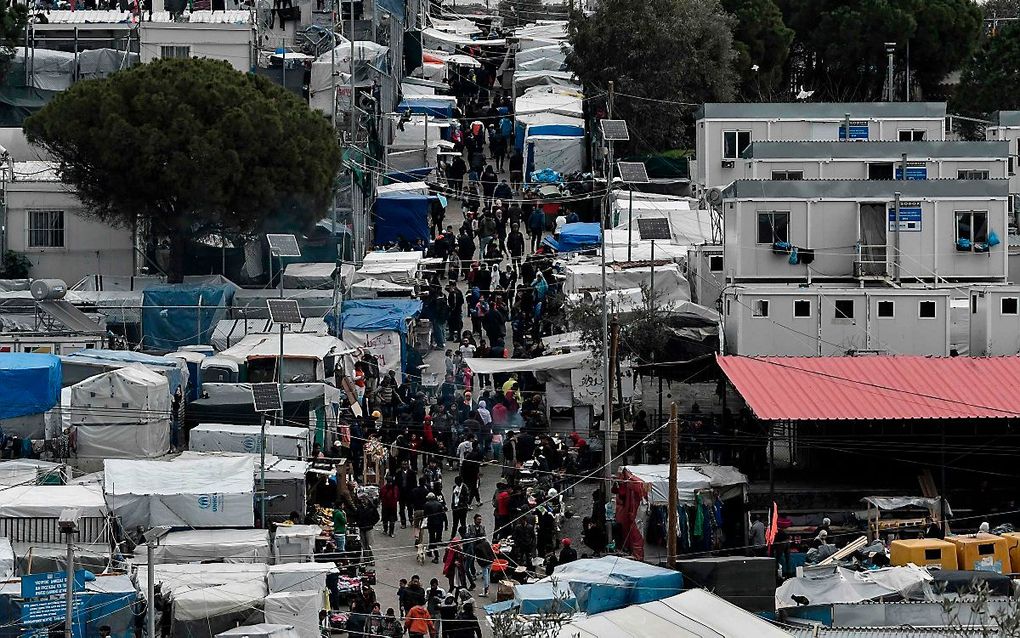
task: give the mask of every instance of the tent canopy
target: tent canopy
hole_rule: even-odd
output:
[[[564,225],[557,241],[559,252],[571,252],[583,250],[594,247],[599,245],[601,241],[601,224],[597,223],[569,223]]]
[[[517,372],[531,372],[557,370],[570,370],[580,367],[586,359],[590,357],[592,353],[585,351],[554,355],[549,355],[528,359],[504,359],[467,357],[464,361],[474,374],[495,374]]]
[[[226,563],[267,563],[270,556],[268,531],[257,529],[218,529],[216,530],[188,530],[172,532],[161,539],[154,551],[154,564],[167,563],[184,563],[208,560],[221,560]]]
[[[236,286],[232,284],[215,285],[211,284],[169,284],[149,287],[143,291],[142,324],[143,346],[156,350],[175,350],[183,345],[210,344],[214,325],[226,315],[226,308],[231,305]]]
[[[94,486],[76,485],[21,485],[3,488],[0,492],[0,518],[58,518],[64,508],[78,508],[82,517],[105,517],[107,513],[107,506],[100,489]]]
[[[714,488],[722,490],[725,498],[730,497],[725,493],[731,488],[740,488],[748,483],[748,478],[733,466],[703,465],[682,465],[678,465],[677,486],[679,501],[684,504],[694,504],[696,492],[703,489]],[[670,466],[666,464],[656,465],[632,465],[626,468],[632,475],[647,485],[647,499],[651,502],[657,504],[667,503],[669,498],[669,480]]]
[[[3,396],[0,406],[0,419],[5,419],[35,414],[41,414],[56,405],[59,399],[62,379],[60,358],[54,355],[25,353],[2,353],[0,357],[0,392]]]
[[[341,325],[343,330],[357,330],[361,331],[376,330],[391,330],[406,334],[407,330],[407,320],[416,317],[421,311],[423,303],[419,300],[402,300],[380,299],[375,300],[345,301],[341,311]]]
[[[381,199],[377,199],[374,205],[375,219],[374,240],[377,246],[398,242],[401,238],[411,242],[420,239],[427,241],[430,239],[429,224],[429,210],[435,198],[414,193],[396,193]]]
[[[664,598],[679,592],[683,585],[683,577],[679,572],[616,556],[607,556],[602,558],[577,560],[557,567],[552,574],[538,582],[550,582],[554,580],[568,584],[576,599],[578,610],[592,614]]]

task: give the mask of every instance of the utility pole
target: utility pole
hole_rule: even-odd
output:
[[[604,454],[606,466],[607,477],[612,475],[611,463],[612,457],[611,437],[613,417],[612,409],[613,373],[615,369],[618,350],[619,336],[619,324],[615,316],[612,321],[611,334],[611,345],[606,359],[607,363],[606,369],[607,373],[604,386],[606,399],[604,419],[606,435],[606,439],[604,443]],[[612,521],[607,518],[607,538],[612,539]],[[607,480],[607,501],[610,497],[608,489],[609,482]]]
[[[679,443],[678,438],[677,405],[674,401],[671,405],[671,415],[669,425],[670,447],[670,464],[669,485],[668,506],[667,565],[671,568],[675,568],[676,564],[677,552],[678,500],[677,488],[678,476],[678,451]]]
[[[891,102],[895,100],[894,58],[896,46],[896,42],[886,42],[885,47],[888,59],[887,66],[887,100]]]
[[[607,142],[609,162],[606,171],[606,194],[604,198],[600,231],[602,239],[601,254],[602,323],[603,350],[602,357],[604,395],[603,416],[603,457],[606,497],[610,497],[609,488],[612,475],[612,451],[611,447],[612,423],[611,375],[610,358],[607,279],[606,272],[606,228],[610,198],[613,148],[612,142]],[[608,119],[612,119],[614,84],[611,80],[608,85],[608,100],[607,111]],[[612,521],[606,519],[607,539],[612,540]]]

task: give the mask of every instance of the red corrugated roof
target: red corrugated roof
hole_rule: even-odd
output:
[[[717,356],[718,364],[758,419],[766,420],[881,420],[989,418],[1020,418],[1020,357],[963,357],[939,358],[916,356],[806,357],[763,357]]]

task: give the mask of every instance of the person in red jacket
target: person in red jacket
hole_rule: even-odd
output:
[[[380,497],[382,512],[383,532],[393,538],[395,531],[395,526],[397,519],[399,496],[399,489],[392,475],[386,477],[385,483],[380,490]]]

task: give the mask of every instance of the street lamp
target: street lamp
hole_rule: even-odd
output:
[[[162,525],[151,528],[142,534],[147,547],[147,580],[146,603],[146,615],[148,638],[155,638],[155,589],[154,550],[160,539],[170,532],[172,527]]]
[[[80,518],[80,510],[76,508],[64,508],[58,518],[58,530],[66,537],[67,551],[65,609],[65,621],[64,632],[65,638],[73,638],[73,617],[74,567],[74,535],[79,532],[78,525]]]

